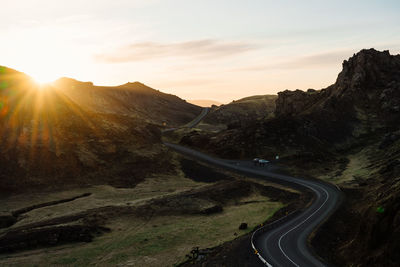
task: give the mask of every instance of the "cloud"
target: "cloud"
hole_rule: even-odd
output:
[[[308,56],[302,57],[298,59],[291,62],[285,63],[282,64],[282,67],[291,68],[314,67],[328,66],[337,65],[337,64],[342,62],[354,53],[356,51],[350,50],[344,50],[342,51],[334,51],[316,54]]]
[[[148,60],[171,57],[190,57],[205,58],[205,59],[226,57],[243,53],[247,51],[257,48],[253,45],[241,42],[223,42],[211,39],[205,39],[203,40],[198,40],[176,43],[143,42],[136,43],[122,47],[121,48],[108,53],[104,53],[95,55],[96,60],[109,63],[114,63],[131,62]]]
[[[215,85],[221,83],[221,81],[216,79],[211,79],[203,78],[205,79],[199,78],[195,78],[193,79],[185,79],[167,80],[162,82],[162,87],[166,87],[170,88],[179,87],[203,87],[203,88],[211,85]]]
[[[291,60],[277,62],[275,63],[263,64],[255,65],[247,67],[235,69],[235,71],[261,71],[283,69],[298,69],[319,68],[335,66],[342,63],[346,59],[347,59],[357,51],[353,50],[342,50],[338,51],[331,51],[323,53],[312,54],[312,55],[298,57]]]

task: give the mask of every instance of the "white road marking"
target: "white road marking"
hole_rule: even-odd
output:
[[[253,233],[251,239],[251,244],[254,251],[258,251],[255,246],[254,243],[254,235],[260,230],[266,227],[271,225],[272,224],[276,223],[284,219],[289,216],[295,212],[297,211],[295,210],[283,217],[279,218],[279,219],[272,222],[259,228],[255,231]],[[269,267],[274,267],[264,259],[260,254],[261,253],[257,253],[258,256],[263,263]]]
[[[282,248],[281,244],[282,238],[283,238],[292,231],[299,227],[300,226],[304,223],[322,208],[325,204],[329,198],[329,194],[324,188],[319,186],[320,185],[315,185],[324,191],[326,193],[327,197],[320,207],[316,210],[310,215],[305,219],[297,225],[292,228],[286,232],[281,236],[280,237],[278,243],[279,248],[285,257],[296,266],[299,267],[299,265],[294,262],[284,251]],[[313,188],[305,184],[300,183],[303,185],[311,189],[319,195],[321,194]]]

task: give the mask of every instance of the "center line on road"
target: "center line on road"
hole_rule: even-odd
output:
[[[325,204],[329,198],[329,193],[323,188],[317,185],[315,186],[321,189],[325,192],[327,196],[325,200],[320,207],[316,210],[310,215],[300,223],[282,235],[279,239],[278,244],[279,248],[285,257],[297,267],[299,267],[299,265],[294,262],[284,251],[282,248],[281,244],[282,238],[283,238],[289,233],[304,223],[322,208]],[[301,183],[299,183],[309,188],[315,192],[316,192],[319,198],[320,194],[318,191],[311,187],[305,184]]]

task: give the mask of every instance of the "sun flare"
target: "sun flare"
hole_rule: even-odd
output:
[[[35,87],[39,90],[43,90],[49,87],[54,82],[57,80],[57,76],[50,72],[46,73],[37,72],[35,73],[30,73],[32,80],[37,86]]]
[[[38,85],[44,86],[42,85],[47,85],[55,81],[56,79],[56,78],[46,75],[35,75],[34,74],[33,79]]]

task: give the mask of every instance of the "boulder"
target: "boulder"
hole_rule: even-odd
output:
[[[239,227],[239,230],[243,230],[247,229],[248,226],[247,223],[241,223]]]

